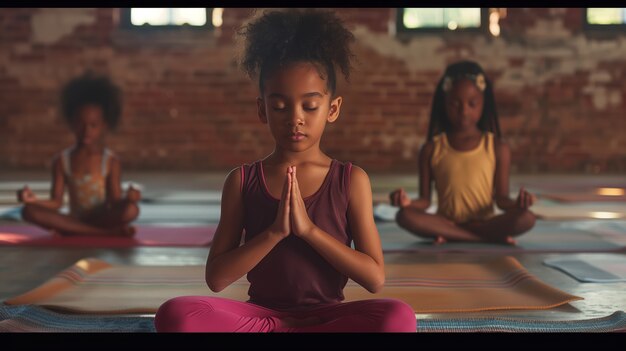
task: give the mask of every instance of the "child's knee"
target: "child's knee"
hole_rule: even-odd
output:
[[[402,300],[396,299],[384,299],[385,309],[385,315],[381,322],[380,331],[383,332],[416,332],[417,327],[415,313],[412,307]]]
[[[534,213],[528,210],[527,210],[525,214],[526,220],[525,220],[529,227],[530,228],[534,226],[536,222],[536,217]]]
[[[25,204],[22,208],[21,213],[22,218],[26,221],[31,222],[36,221],[39,217],[39,208],[33,205],[29,204]]]
[[[136,203],[132,202],[125,202],[125,204],[123,208],[122,217],[122,222],[127,223],[131,222],[137,218],[139,214],[139,208]]]
[[[155,321],[154,321],[157,332],[182,332],[187,331],[188,316],[199,310],[203,307],[201,302],[197,298],[188,296],[179,296],[166,301],[159,307],[155,315]]]
[[[397,224],[403,228],[407,226],[408,218],[408,213],[409,209],[405,208],[400,208],[396,214],[395,219]]]
[[[177,300],[180,298],[173,298],[163,303],[158,309],[155,315],[154,323],[156,328],[157,332],[175,332],[180,330],[180,322],[179,320],[183,314],[181,312],[179,306],[180,304]]]
[[[523,210],[523,211],[519,213],[516,219],[516,223],[519,228],[524,230],[528,230],[532,228],[535,224],[536,220],[536,217],[533,212],[532,212],[528,210]]]

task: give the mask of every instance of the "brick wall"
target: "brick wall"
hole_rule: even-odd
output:
[[[502,31],[498,38],[486,33],[462,33],[395,35],[395,9],[350,9],[333,9],[348,22],[358,40],[354,48],[359,60],[350,82],[338,85],[345,100],[340,120],[328,127],[321,146],[331,155],[341,160],[350,160],[372,172],[416,172],[416,155],[425,137],[433,90],[446,65],[459,59],[472,59],[481,63],[494,83],[503,134],[513,149],[513,172],[623,173],[626,169],[625,107],[626,95],[626,34],[622,32],[590,32],[582,26],[582,9],[510,9],[500,23]],[[0,8],[0,168],[41,169],[49,167],[51,156],[74,141],[58,110],[59,86],[88,68],[110,75],[124,90],[124,113],[119,129],[109,136],[109,146],[119,154],[126,169],[224,170],[262,157],[272,150],[272,141],[265,126],[258,122],[255,103],[256,87],[236,65],[233,35],[237,27],[253,14],[249,9],[225,9],[223,27],[209,32],[188,31],[179,33],[135,32],[119,29],[119,9],[34,9]]]

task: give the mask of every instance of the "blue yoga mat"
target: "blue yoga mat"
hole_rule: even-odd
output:
[[[87,315],[63,314],[55,312],[36,306],[29,305],[11,306],[0,304],[0,332],[117,332],[150,333],[155,332],[154,321],[153,317]],[[626,330],[626,313],[622,311],[617,311],[609,316],[585,320],[545,321],[499,317],[490,317],[454,319],[417,319],[417,332],[547,332],[609,332]]]
[[[22,221],[21,212],[22,206],[15,206],[17,207],[13,207],[0,210],[0,219],[4,220],[17,221]]]
[[[572,256],[549,258],[542,262],[546,265],[555,268],[565,273],[582,282],[601,283],[626,282],[626,256],[618,254],[579,254]]]
[[[430,319],[418,320],[417,327],[417,332],[449,332],[453,333],[466,332],[511,332],[536,333],[540,332],[544,333],[583,332],[607,332],[622,331],[626,330],[626,313],[623,311],[617,311],[608,316],[584,320],[546,321],[500,317],[495,317],[452,319]]]
[[[154,317],[115,316],[64,314],[51,311],[44,308],[32,305],[9,306],[4,304],[0,304],[0,332],[119,332],[155,332],[154,321]]]

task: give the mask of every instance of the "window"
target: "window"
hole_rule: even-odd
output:
[[[616,27],[626,28],[626,8],[587,8],[584,12],[584,20],[587,27],[594,28],[618,28]]]
[[[477,8],[400,8],[397,12],[398,16],[397,23],[397,28],[398,32],[436,32],[460,30],[464,31],[481,30],[486,22],[487,13],[485,9]]]
[[[128,8],[122,9],[121,16],[122,26],[126,28],[162,28],[212,28],[221,26],[222,22],[222,9],[218,8]]]

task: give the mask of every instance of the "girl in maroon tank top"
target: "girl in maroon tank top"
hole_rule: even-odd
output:
[[[221,215],[206,265],[206,281],[212,291],[218,292],[245,275],[250,283],[249,300],[245,302],[215,297],[187,296],[171,299],[160,307],[155,319],[157,331],[310,331],[353,331],[357,332],[388,331],[417,331],[413,308],[398,299],[378,299],[344,302],[343,289],[349,277],[373,294],[383,288],[385,279],[383,256],[378,232],[373,219],[371,187],[368,176],[361,168],[332,159],[320,149],[320,141],[326,125],[338,119],[343,98],[336,93],[336,70],[340,69],[347,80],[352,56],[349,44],[355,39],[334,14],[320,11],[289,9],[267,12],[238,32],[246,38],[242,65],[250,76],[259,80],[258,114],[261,122],[267,125],[274,140],[274,151],[263,159],[234,169],[226,178],[222,194]]]

